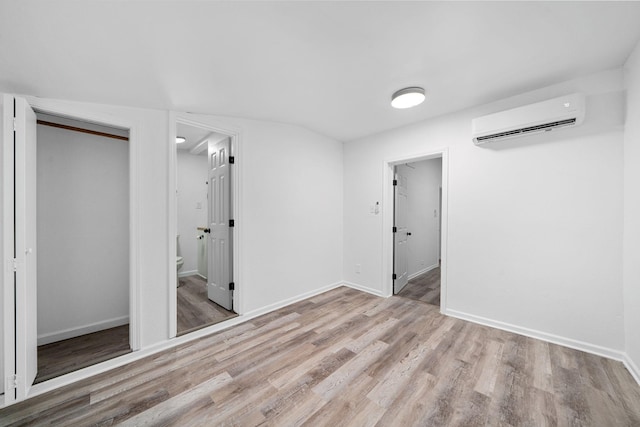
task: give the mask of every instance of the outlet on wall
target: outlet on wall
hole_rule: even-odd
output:
[[[361,272],[361,264],[356,264],[355,267],[355,272],[358,274],[362,273]]]

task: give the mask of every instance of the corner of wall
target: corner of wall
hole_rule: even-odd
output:
[[[626,115],[624,137],[624,190],[623,251],[623,296],[624,318],[624,341],[625,356],[624,363],[636,380],[640,385],[640,335],[638,331],[640,323],[640,267],[637,263],[637,259],[640,255],[640,125],[635,119],[640,113],[640,40],[624,64],[624,84],[627,92],[626,101]]]

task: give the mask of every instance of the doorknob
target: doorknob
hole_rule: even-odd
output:
[[[413,234],[411,232],[407,232],[406,234],[407,236],[411,236]]]
[[[206,228],[202,231],[205,233],[210,233],[210,228]]]

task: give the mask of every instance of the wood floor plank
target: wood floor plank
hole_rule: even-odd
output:
[[[436,306],[401,297],[381,298],[347,288],[338,288],[235,326],[0,410],[0,426],[174,425],[179,426],[225,425],[263,426],[401,426],[635,426],[640,425],[640,387],[620,362],[441,315]]]
[[[196,275],[179,277],[179,285],[177,289],[177,335],[180,336],[198,329],[218,323],[237,316],[235,312],[227,310],[208,299],[207,290],[207,281],[201,277]]]
[[[431,305],[440,306],[440,267],[436,267],[410,280],[398,294],[398,296],[424,302]]]
[[[130,418],[121,424],[123,426],[153,426],[161,423],[165,424],[170,420],[175,420],[182,414],[191,410],[193,405],[203,406],[212,401],[208,395],[225,384],[229,383],[233,379],[230,375],[224,372],[172,398],[165,401],[142,413]]]

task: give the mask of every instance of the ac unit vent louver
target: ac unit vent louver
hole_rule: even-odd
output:
[[[578,125],[583,121],[585,112],[585,99],[583,94],[574,94],[565,96],[477,118],[472,120],[473,140],[476,145],[501,140]]]

